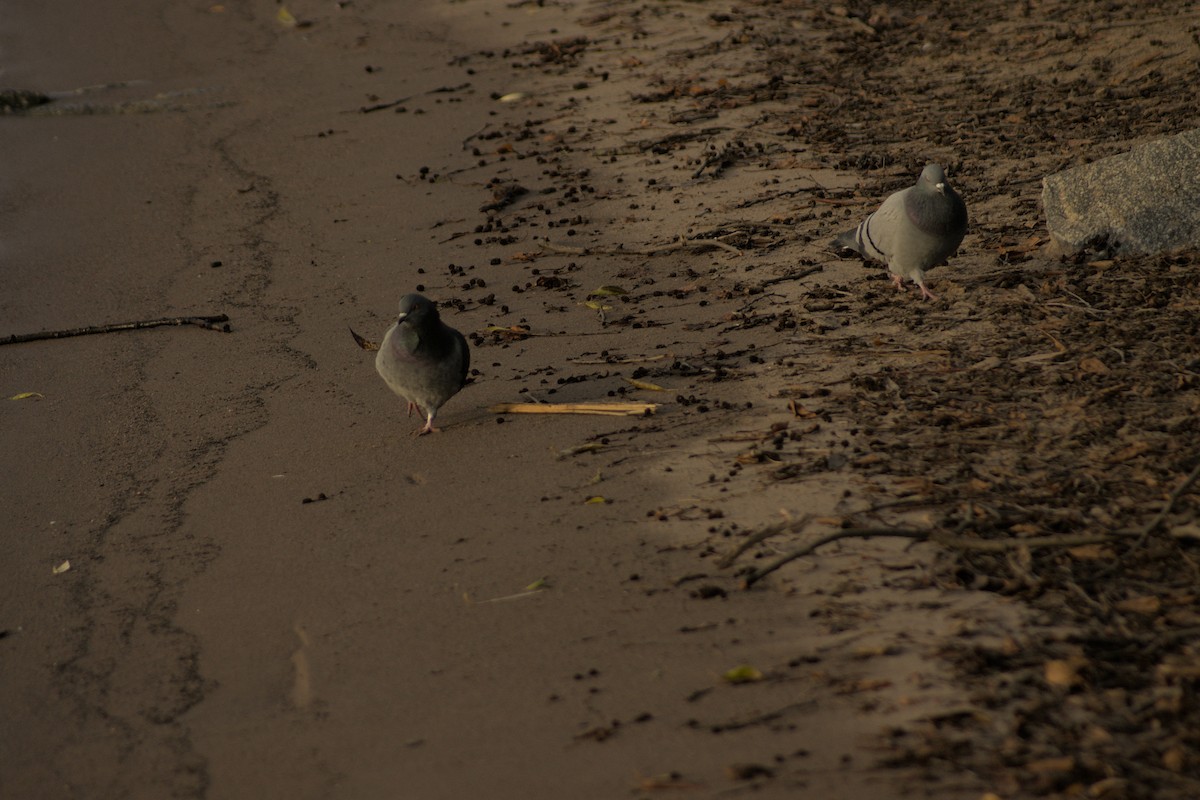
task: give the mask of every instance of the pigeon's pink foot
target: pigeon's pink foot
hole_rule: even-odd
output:
[[[935,301],[939,298],[931,292],[924,286],[920,284],[920,288],[923,298],[928,300]]]
[[[414,436],[422,436],[430,433],[439,432],[441,431],[433,425],[433,417],[432,415],[427,418],[425,425],[417,429],[413,433]]]
[[[418,409],[417,405],[413,402],[409,401],[407,405],[407,416],[411,417],[414,411]]]
[[[897,290],[903,292],[904,290],[903,283],[903,279],[900,275],[896,274],[892,274],[891,278],[893,284]]]

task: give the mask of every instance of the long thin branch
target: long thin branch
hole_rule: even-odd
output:
[[[826,544],[846,538],[871,538],[875,536],[885,536],[906,538],[922,541],[930,539],[930,532],[890,528],[880,528],[878,529],[845,529],[834,532],[787,553],[763,567],[756,570],[745,578],[742,585],[742,589],[748,589],[761,579],[794,560],[810,554]]]
[[[747,576],[743,582],[743,588],[748,588],[764,577],[790,562],[809,554],[828,543],[848,538],[894,537],[911,539],[915,541],[930,541],[951,549],[991,552],[1006,552],[1020,548],[1071,547],[1111,542],[1120,534],[1107,533],[1093,534],[1072,534],[995,540],[961,536],[941,531],[925,531],[897,528],[853,528],[836,531],[786,553],[770,563]],[[789,523],[778,530],[771,530],[770,535],[791,528],[793,524]]]
[[[191,325],[227,333],[231,331],[228,315],[223,314],[207,316],[177,317],[99,325],[73,329],[13,335],[0,339],[0,345],[4,345],[36,341],[131,330],[136,330],[164,326],[176,326]]]

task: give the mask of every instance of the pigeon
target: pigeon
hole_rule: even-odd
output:
[[[438,409],[465,385],[469,369],[470,355],[467,343],[462,334],[441,321],[436,305],[424,296],[412,293],[400,299],[398,321],[387,330],[376,357],[376,369],[385,382],[398,396],[407,401],[409,416],[416,407],[426,415],[425,425],[413,432],[418,436],[436,431],[434,420]]]
[[[863,256],[886,264],[897,289],[903,291],[903,279],[908,278],[920,288],[923,298],[937,300],[925,285],[924,274],[926,270],[943,262],[955,253],[963,238],[967,227],[967,213],[965,204],[949,183],[941,166],[929,163],[923,170],[916,184],[889,196],[879,208],[854,229],[838,236],[834,243],[838,249],[847,248]]]

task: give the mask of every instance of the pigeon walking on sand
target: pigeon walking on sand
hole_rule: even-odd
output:
[[[435,304],[424,296],[415,293],[406,295],[400,300],[398,320],[387,331],[376,358],[376,369],[387,384],[398,396],[407,401],[409,416],[417,406],[427,416],[424,426],[414,431],[414,435],[421,435],[435,431],[434,420],[438,409],[464,386],[469,370],[470,354],[466,340],[461,333],[442,322]]]
[[[929,163],[923,170],[916,184],[891,195],[855,229],[841,234],[834,242],[836,247],[854,250],[864,257],[887,264],[896,288],[903,291],[903,280],[907,278],[916,283],[925,299],[937,300],[924,284],[925,270],[941,263],[955,253],[967,229],[967,213],[965,204],[949,183],[941,166]]]

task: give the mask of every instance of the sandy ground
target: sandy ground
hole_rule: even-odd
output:
[[[1049,253],[1037,203],[1041,175],[1197,124],[1188,92],[1197,20],[1185,3],[1168,4],[1147,20],[1138,4],[949,3],[944,14],[798,3],[510,3],[288,2],[172,3],[10,3],[0,30],[1,84],[47,92],[132,81],[56,99],[37,113],[0,117],[4,165],[0,194],[0,335],[177,315],[228,314],[232,331],[163,328],[0,347],[0,388],[3,404],[0,593],[0,795],[7,797],[795,797],[1189,797],[1198,783],[1191,662],[1197,613],[1188,537],[1196,498],[1178,491],[1200,450],[1193,316],[1200,294],[1192,257],[1061,260]],[[835,257],[826,245],[931,159],[945,164],[971,209],[972,229],[953,264],[930,273],[937,304],[893,292],[882,269]],[[473,341],[473,382],[438,417],[444,432],[420,438],[347,329],[380,338],[401,295],[416,288],[444,304],[443,317]],[[759,580],[752,570],[818,533],[868,527],[941,533],[941,544],[886,537],[844,539]],[[647,418],[492,414],[493,403],[516,402],[657,402]],[[791,519],[796,526],[722,561],[752,530]],[[1132,546],[1104,536],[1147,525],[1170,496],[1171,508]],[[989,551],[947,536],[1001,542]]]

